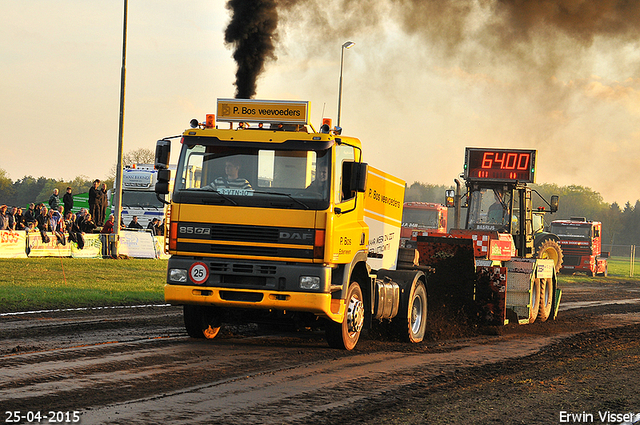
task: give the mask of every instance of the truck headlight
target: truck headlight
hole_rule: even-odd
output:
[[[314,290],[320,289],[320,277],[314,276],[301,276],[300,278],[299,285],[301,289]]]
[[[187,282],[187,270],[185,269],[170,269],[169,272],[169,279],[170,281],[182,283]]]

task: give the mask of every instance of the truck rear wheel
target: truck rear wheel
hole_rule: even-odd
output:
[[[333,348],[352,350],[357,343],[364,323],[364,315],[365,311],[363,301],[363,297],[360,285],[356,282],[352,282],[349,287],[346,299],[346,306],[343,318],[342,323],[338,323],[331,321],[327,323],[325,331],[325,337],[329,345]]]
[[[550,317],[552,309],[554,292],[553,278],[545,278],[540,280],[540,302],[538,316],[539,320],[544,322]]]
[[[560,247],[556,241],[552,239],[544,239],[536,248],[536,258],[543,259],[552,259],[554,263],[556,274],[560,271],[563,261],[563,255],[562,251]]]
[[[532,285],[531,292],[531,305],[529,311],[529,323],[534,323],[538,315],[540,307],[541,293],[541,279],[535,278]]]
[[[195,338],[201,338],[212,339],[216,337],[220,330],[221,325],[220,321],[220,317],[217,311],[214,307],[188,305],[184,305],[184,321],[186,330],[190,337]]]
[[[400,314],[391,321],[396,324],[395,328],[402,339],[408,342],[415,343],[421,342],[424,338],[426,330],[427,306],[427,292],[424,283],[417,279],[412,285],[411,291],[408,300],[407,311],[405,311],[406,317],[402,317]]]

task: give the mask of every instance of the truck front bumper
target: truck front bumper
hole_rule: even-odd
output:
[[[173,305],[182,305],[187,304],[216,306],[228,308],[245,308],[268,309],[308,312],[330,319],[337,322],[341,322],[344,314],[345,305],[344,300],[332,299],[331,294],[323,293],[288,292],[274,291],[263,291],[212,287],[190,286],[165,284],[165,301]]]

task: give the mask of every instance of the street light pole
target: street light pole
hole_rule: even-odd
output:
[[[128,4],[128,0],[124,0],[123,38],[121,74],[120,108],[119,119],[118,150],[117,166],[116,170],[115,207],[115,211],[112,211],[114,218],[114,228],[115,238],[109,248],[113,247],[114,249],[111,254],[118,257],[119,245],[120,226],[122,211],[122,192],[123,158],[123,137],[124,115],[125,93],[126,59],[127,26]]]
[[[340,70],[339,89],[338,103],[337,122],[337,127],[340,127],[341,105],[342,89],[343,70],[343,66],[344,50],[352,47],[356,44],[351,41],[347,41],[342,45],[341,52]]]

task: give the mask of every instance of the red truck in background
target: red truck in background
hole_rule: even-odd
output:
[[[401,233],[401,246],[408,248],[416,248],[415,242],[418,235],[423,236],[435,234],[447,234],[447,214],[448,210],[446,206],[437,203],[421,202],[404,202],[403,211]]]
[[[602,252],[601,242],[602,236],[602,223],[597,221],[588,221],[583,217],[573,217],[568,220],[556,220],[551,222],[550,231],[560,237],[558,242],[561,247],[564,254],[564,259],[561,271],[566,273],[585,272],[591,276],[599,275],[604,276],[608,276],[608,252]]]

